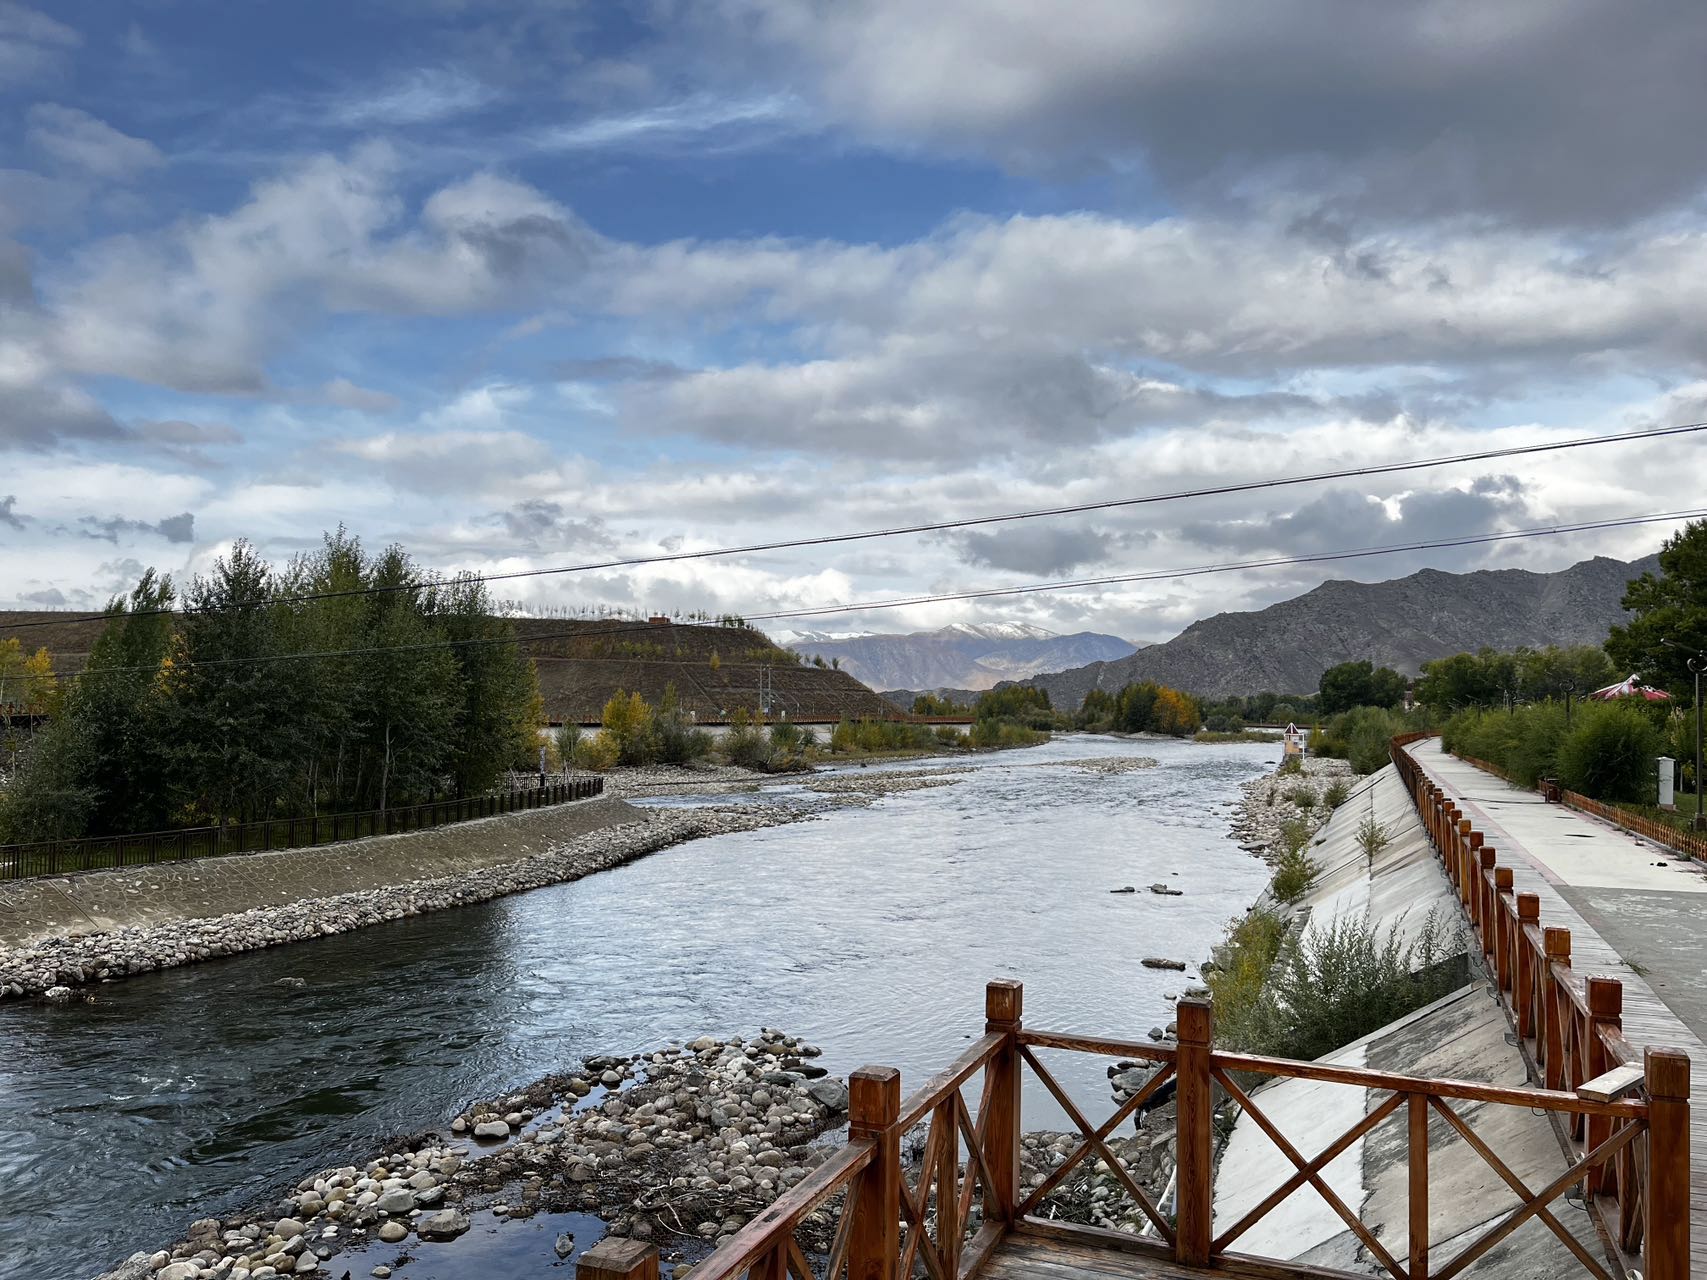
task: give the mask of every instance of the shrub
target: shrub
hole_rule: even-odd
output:
[[[639,692],[627,693],[619,689],[606,704],[601,717],[604,732],[617,744],[618,764],[637,765],[651,763],[657,758],[657,746],[654,736],[654,715],[652,709]]]
[[[729,763],[744,768],[765,771],[770,769],[771,749],[769,740],[763,729],[749,718],[745,711],[738,710],[728,731],[721,741],[722,750]]]
[[[1313,790],[1307,785],[1300,785],[1290,788],[1285,794],[1285,798],[1307,813],[1316,805],[1317,798]]]
[[[1349,797],[1351,789],[1350,785],[1345,779],[1335,779],[1326,786],[1321,797],[1325,807],[1330,810],[1336,809],[1346,801]]]
[[[1294,776],[1303,774],[1303,767],[1302,758],[1296,755],[1289,755],[1284,757],[1277,770],[1278,776]]]
[[[1650,800],[1655,758],[1660,754],[1661,734],[1649,716],[1636,707],[1614,704],[1585,704],[1572,729],[1558,747],[1557,762],[1559,780],[1567,788],[1606,802]]]
[[[1422,718],[1375,707],[1359,707],[1335,716],[1324,726],[1312,734],[1310,748],[1314,754],[1346,759],[1357,773],[1366,774],[1376,772],[1390,762],[1390,740],[1395,736],[1422,727]]]
[[[1302,940],[1286,936],[1279,946],[1256,1011],[1237,1030],[1246,1040],[1237,1048],[1310,1060],[1351,1042],[1451,992],[1463,978],[1459,965],[1441,963],[1452,956],[1450,928],[1432,914],[1413,942],[1404,943],[1396,927],[1383,933],[1362,917],[1338,917]]]
[[[1296,854],[1308,845],[1311,835],[1311,830],[1307,822],[1299,818],[1286,818],[1279,826],[1279,841],[1285,854]]]
[[[1276,900],[1289,905],[1297,902],[1314,885],[1320,870],[1304,851],[1302,847],[1287,849],[1276,862],[1269,889]]]
[[[767,769],[772,772],[805,768],[816,739],[811,730],[802,728],[789,722],[783,721],[772,725],[769,732]]]
[[[1242,1046],[1255,1042],[1254,1025],[1263,1017],[1264,991],[1267,975],[1290,929],[1286,917],[1268,908],[1256,908],[1230,926],[1223,940],[1213,950],[1210,963],[1204,970],[1204,981],[1211,991],[1218,1039]]]
[[[1046,729],[1039,729],[1007,719],[981,719],[976,722],[969,736],[970,745],[979,748],[1000,748],[1033,745],[1051,740],[1051,733]]]
[[[620,757],[620,744],[608,733],[602,730],[595,734],[580,736],[573,746],[571,754],[572,761],[577,768],[599,772],[604,772],[616,766]]]
[[[1386,828],[1376,820],[1372,810],[1362,819],[1357,832],[1357,839],[1366,856],[1368,863],[1372,868],[1375,858],[1389,846],[1391,838]]]
[[[652,758],[661,763],[684,764],[707,755],[713,746],[710,734],[693,727],[680,707],[674,684],[667,684],[652,720]]]
[[[934,731],[934,735],[940,744],[957,747],[965,744],[965,735],[953,725],[938,725]]]

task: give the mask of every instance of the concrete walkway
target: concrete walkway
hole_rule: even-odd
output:
[[[1515,890],[1539,895],[1541,924],[1571,930],[1573,971],[1580,974],[1619,978],[1624,988],[1624,1033],[1637,1046],[1671,1045],[1686,1051],[1691,1057],[1692,1274],[1707,1277],[1707,873],[1701,865],[1592,816],[1553,803],[1444,753],[1437,737],[1406,748],[1434,782],[1448,792],[1497,853],[1499,865],[1512,867]]]

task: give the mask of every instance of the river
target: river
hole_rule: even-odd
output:
[[[970,768],[955,785],[894,795],[866,808],[837,808],[816,821],[693,842],[576,882],[470,907],[102,986],[94,1003],[0,1007],[0,1277],[88,1277],[128,1255],[179,1239],[190,1220],[268,1201],[295,1179],[326,1166],[369,1159],[387,1138],[441,1126],[463,1106],[602,1052],[632,1053],[699,1036],[779,1027],[824,1046],[823,1064],[838,1074],[868,1062],[901,1067],[905,1089],[948,1062],[982,1026],[982,985],[991,978],[1022,979],[1029,1025],[1137,1037],[1168,1020],[1185,975],[1138,967],[1147,954],[1197,961],[1266,882],[1266,869],[1225,837],[1237,785],[1274,764],[1275,745],[1132,741],[1077,735],[1039,747],[937,763]],[[1160,767],[1110,776],[1060,766],[1062,760],[1138,754],[1156,757]],[[1077,1094],[1094,1096],[1102,1065],[1083,1059]],[[1157,880],[1185,890],[1176,898],[1141,891]],[[550,1233],[537,1233],[544,1276]]]

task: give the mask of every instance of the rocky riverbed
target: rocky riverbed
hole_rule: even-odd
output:
[[[1156,758],[1144,756],[1128,757],[1098,757],[1050,762],[1050,767],[1068,768],[1087,773],[1115,775],[1159,767]]]
[[[1275,771],[1240,785],[1241,798],[1230,826],[1230,834],[1243,850],[1270,861],[1281,852],[1280,836],[1283,824],[1292,819],[1302,820],[1312,832],[1326,821],[1332,810],[1325,795],[1336,784],[1352,787],[1357,776],[1345,760],[1313,757],[1301,759],[1299,772]],[[1308,795],[1308,804],[1299,802]]]
[[[635,1057],[590,1057],[575,1071],[469,1107],[443,1131],[421,1135],[361,1163],[327,1168],[255,1212],[193,1222],[185,1238],[166,1248],[134,1254],[106,1280],[271,1280],[282,1275],[339,1274],[338,1254],[394,1245],[398,1258],[453,1242],[469,1230],[472,1213],[518,1222],[543,1212],[588,1211],[600,1216],[613,1234],[656,1241],[673,1256],[693,1255],[726,1238],[824,1161],[835,1145],[817,1141],[845,1121],[847,1087],[812,1064],[820,1049],[777,1031],[764,1030],[752,1040],[706,1038]],[[375,1277],[390,1275],[393,1262],[370,1267]]]
[[[613,1235],[656,1242],[668,1262],[692,1261],[722,1242],[825,1161],[844,1139],[848,1088],[813,1064],[819,1048],[774,1029],[749,1040],[706,1037],[644,1055],[589,1057],[576,1070],[468,1107],[442,1131],[394,1143],[370,1160],[322,1169],[271,1203],[246,1213],[195,1221],[181,1240],[153,1251],[138,1251],[101,1280],[275,1280],[280,1276],[352,1274],[343,1254],[380,1280],[434,1249],[455,1247],[477,1214],[508,1222],[575,1211],[595,1214]],[[1107,1144],[1119,1171],[1093,1153],[1086,1156],[1044,1196],[1036,1212],[1048,1217],[1137,1233],[1147,1221],[1126,1190],[1123,1175],[1160,1202],[1173,1168],[1173,1104],[1165,1099],[1136,1114],[1130,1135],[1113,1134]],[[1021,1193],[1043,1186],[1083,1140],[1078,1133],[1030,1132],[1021,1139]],[[807,1248],[827,1249],[840,1209],[839,1196],[802,1224]],[[1116,1102],[1133,1095],[1148,1077],[1148,1066],[1126,1061],[1109,1070]],[[903,1141],[903,1153],[916,1179],[926,1148],[924,1125]],[[573,1252],[574,1239],[558,1237],[559,1257]]]

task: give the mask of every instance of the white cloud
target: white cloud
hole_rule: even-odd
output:
[[[85,111],[50,103],[40,103],[30,109],[28,135],[32,144],[45,153],[57,164],[101,178],[124,180],[165,162],[157,146],[147,140],[130,136]]]
[[[0,0],[0,83],[20,83],[40,78],[58,69],[67,54],[81,45],[83,39],[75,30],[37,10],[6,0]]]

